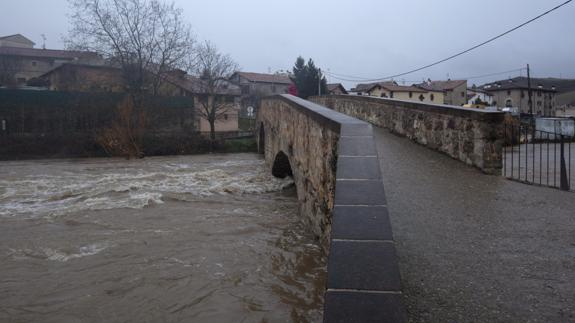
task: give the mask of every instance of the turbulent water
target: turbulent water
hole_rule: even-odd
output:
[[[145,158],[141,160],[101,159],[0,162],[0,322],[313,322],[321,320],[322,295],[325,282],[325,259],[320,248],[301,223],[297,213],[297,199],[290,179],[281,180],[271,177],[258,156],[250,154]]]

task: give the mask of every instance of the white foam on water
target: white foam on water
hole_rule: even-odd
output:
[[[79,252],[75,253],[68,253],[61,251],[53,249],[47,248],[42,249],[48,260],[63,262],[66,262],[73,259],[81,258],[95,255],[110,247],[106,244],[95,243],[95,244],[86,245],[79,248]]]
[[[36,249],[9,249],[9,256],[15,259],[27,259],[31,258],[48,260],[62,262],[66,262],[73,259],[76,259],[95,255],[113,246],[107,242],[103,242],[101,243],[95,243],[79,247],[77,252],[66,252],[61,250],[50,248],[46,248],[44,247]]]
[[[163,198],[167,196],[185,201],[187,196],[203,197],[217,195],[227,195],[256,194],[279,191],[293,184],[292,178],[279,179],[273,177],[265,167],[263,161],[255,159],[222,161],[211,163],[200,163],[166,162],[152,159],[145,163],[116,160],[105,167],[97,167],[71,163],[65,167],[65,171],[53,171],[49,168],[41,175],[26,175],[0,180],[0,216],[23,216],[32,217],[57,216],[87,210],[105,210],[121,208],[130,208],[139,209],[164,203]]]

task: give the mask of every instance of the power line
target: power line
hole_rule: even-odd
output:
[[[459,79],[468,79],[466,80],[475,79],[479,79],[494,76],[517,72],[519,72],[527,69],[523,67],[524,68],[521,68],[499,72],[487,74],[478,75],[465,77],[456,77]],[[348,79],[337,76],[342,74],[335,74],[328,72],[323,72],[329,75],[329,76],[339,80],[354,82],[359,82],[358,80]],[[397,80],[399,81],[409,83],[415,83],[421,81],[419,80],[406,80],[400,79],[402,80]]]
[[[468,79],[466,80],[473,79],[479,79],[494,76],[511,73],[518,72],[525,70],[527,69],[525,68],[520,68],[518,69],[517,69],[506,71],[495,73],[488,74],[476,76],[468,77],[463,77],[460,79]]]
[[[500,75],[514,73],[520,72],[524,70],[526,70],[527,69],[523,67],[521,68],[520,68],[509,70],[498,72],[487,74],[477,75],[465,77],[458,77],[458,79],[472,80],[473,79],[479,79]],[[412,80],[397,80],[399,81],[409,83],[416,83],[421,81],[419,80],[416,81]],[[329,73],[326,72],[326,74],[330,74],[330,76],[336,79],[341,80],[343,80],[339,78],[334,76]],[[345,80],[347,79],[342,79]]]
[[[358,76],[355,80],[333,77],[343,81],[352,81],[350,82],[358,81],[373,82],[385,80],[399,77],[417,72],[437,65],[465,54],[494,41],[537,20],[562,7],[573,1],[574,0],[568,0],[557,6],[515,27],[503,33],[489,39],[481,43],[470,48],[433,63],[402,73],[385,77],[372,79],[366,79]]]

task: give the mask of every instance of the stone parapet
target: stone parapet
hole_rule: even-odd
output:
[[[380,127],[386,128],[399,135],[404,136],[418,143],[446,154],[465,163],[476,167],[488,174],[500,174],[502,166],[502,150],[504,139],[504,113],[445,105],[427,104],[409,101],[362,96],[344,95],[313,97],[312,101],[340,112],[368,122]]]
[[[292,174],[296,185],[301,214],[314,232],[322,241],[328,253],[328,276],[325,297],[324,322],[402,322],[406,321],[401,292],[400,276],[379,163],[373,133],[372,126],[368,123],[290,95],[282,95],[262,100],[257,117],[260,149],[265,155],[266,163],[280,176]],[[286,161],[291,166],[291,172],[285,169]]]

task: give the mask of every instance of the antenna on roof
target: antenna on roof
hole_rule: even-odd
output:
[[[41,37],[43,41],[42,48],[42,49],[46,49],[46,38],[45,34],[41,34]]]

